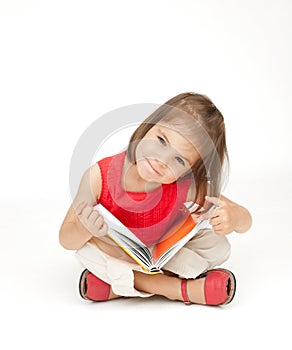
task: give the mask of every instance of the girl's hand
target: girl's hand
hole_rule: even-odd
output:
[[[201,216],[202,219],[210,219],[210,223],[215,233],[219,235],[226,235],[236,230],[236,228],[238,221],[238,210],[239,206],[235,203],[226,198],[222,199],[215,197],[210,197],[206,196],[205,198],[208,202],[213,204],[217,206],[216,209],[206,213]]]
[[[96,210],[94,210],[92,206],[87,204],[88,203],[84,201],[80,203],[79,203],[76,208],[76,213],[79,219],[86,229],[87,230],[89,231],[92,236],[97,237],[105,236],[108,230],[108,227],[104,220],[103,216]]]

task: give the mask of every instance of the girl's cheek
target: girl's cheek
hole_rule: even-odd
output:
[[[169,183],[171,183],[177,180],[178,180],[181,175],[181,173],[174,169],[170,168],[169,167],[168,174]]]
[[[172,177],[176,180],[182,176],[186,173],[185,169],[183,169],[178,163],[178,165],[174,163],[172,163],[169,167],[169,172],[171,177]]]

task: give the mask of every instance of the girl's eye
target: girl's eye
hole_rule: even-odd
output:
[[[159,141],[162,145],[166,145],[166,142],[162,137],[158,136],[157,137]]]
[[[184,166],[185,166],[185,163],[183,159],[179,157],[176,157],[176,159],[178,162],[180,164]]]

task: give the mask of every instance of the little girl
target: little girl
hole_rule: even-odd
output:
[[[76,255],[82,265],[86,268],[81,275],[79,283],[80,294],[85,299],[95,301],[108,300],[124,296],[131,297],[146,297],[156,294],[172,300],[181,300],[187,304],[194,303],[212,305],[221,305],[229,303],[234,297],[236,281],[233,273],[225,269],[215,267],[227,260],[230,254],[230,247],[226,235],[234,231],[240,233],[246,232],[251,226],[251,216],[247,209],[220,195],[220,190],[224,164],[228,159],[225,137],[225,128],[223,116],[209,98],[203,95],[192,93],[183,93],[169,100],[149,116],[133,133],[126,151],[100,160],[84,173],[77,193],[60,228],[60,242],[65,249],[77,250]],[[101,203],[148,246],[155,244],[172,225],[191,211],[195,217],[209,218],[212,228],[202,229],[164,266],[161,274],[148,274],[107,236],[108,227],[95,207],[97,203]],[[217,208],[211,212],[207,211],[213,203]]]

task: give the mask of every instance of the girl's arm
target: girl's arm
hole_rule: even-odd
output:
[[[243,233],[249,230],[252,224],[252,219],[251,215],[248,210],[244,207],[240,205],[221,195],[220,198],[214,197],[206,197],[206,201],[210,203],[215,204],[217,207],[211,214],[207,213],[201,216],[204,218],[210,218],[210,222],[216,234],[222,235],[226,235],[234,231],[239,233]]]
[[[107,226],[104,222],[103,218],[93,207],[100,195],[101,187],[101,176],[99,167],[96,163],[85,172],[81,180],[77,194],[64,219],[59,232],[59,236],[60,244],[66,249],[78,250],[93,237],[99,237],[105,235],[107,230]]]

